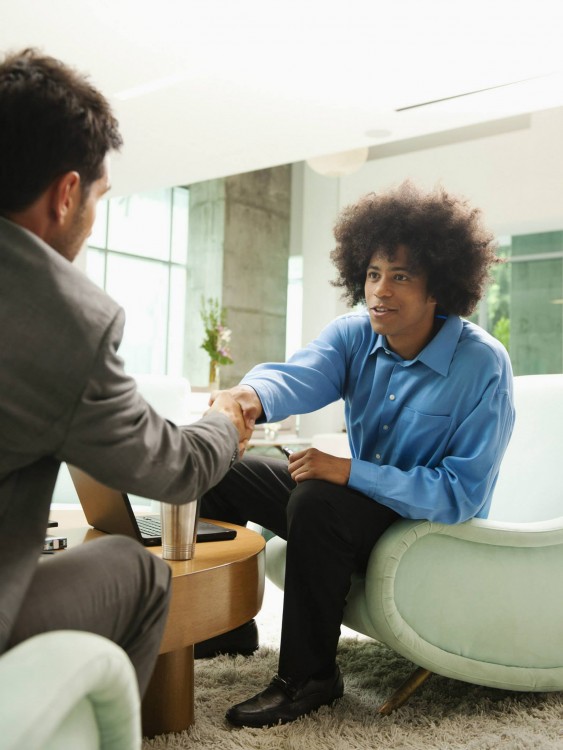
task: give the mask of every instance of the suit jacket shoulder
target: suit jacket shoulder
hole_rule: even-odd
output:
[[[24,422],[28,437],[38,438],[64,416],[79,397],[107,330],[114,320],[124,316],[118,304],[94,284],[77,268],[34,235],[10,222],[0,219],[0,322],[0,391],[5,397],[0,400],[0,414],[5,438],[19,440],[18,430]],[[22,408],[27,412],[22,421]]]

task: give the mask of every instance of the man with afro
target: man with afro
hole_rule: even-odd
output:
[[[480,327],[462,318],[471,314],[485,290],[490,268],[497,261],[492,235],[482,227],[479,211],[441,189],[426,193],[407,182],[388,192],[368,195],[342,211],[335,227],[336,246],[331,256],[339,275],[335,282],[355,308],[327,325],[317,338],[285,362],[257,365],[231,392],[243,409],[247,423],[280,421],[290,415],[310,412],[343,398],[351,458],[336,457],[311,448],[291,454],[289,463],[271,458],[246,456],[203,498],[203,515],[242,524],[252,520],[287,540],[285,591],[278,673],[264,691],[227,711],[228,720],[238,726],[266,726],[293,720],[341,697],[344,683],[335,659],[341,623],[352,574],[364,570],[374,545],[388,526],[401,517],[456,524],[471,518],[487,516],[500,465],[512,431],[514,416],[511,364],[505,348]],[[224,636],[228,651],[237,650],[228,640],[234,633]]]

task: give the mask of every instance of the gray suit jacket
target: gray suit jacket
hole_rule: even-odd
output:
[[[223,414],[211,414],[193,425],[178,427],[158,416],[136,391],[135,382],[125,374],[117,351],[122,335],[124,315],[120,307],[81,272],[33,234],[0,217],[0,653],[5,649],[13,623],[40,557],[54,485],[62,460],[79,466],[99,480],[115,488],[172,503],[188,502],[218,482],[227,471],[238,444],[238,432]]]

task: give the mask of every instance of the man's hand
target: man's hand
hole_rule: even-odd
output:
[[[217,391],[212,394],[210,409],[208,411],[216,411],[225,414],[231,421],[239,433],[239,457],[242,457],[252,433],[252,429],[247,426],[241,406],[234,398],[229,391]]]
[[[292,478],[297,483],[311,479],[320,479],[344,486],[348,483],[351,467],[351,459],[338,457],[320,451],[314,448],[310,448],[303,451],[295,452],[289,457],[288,467]]]
[[[251,432],[254,429],[256,421],[263,413],[263,407],[257,394],[251,386],[242,385],[238,385],[226,391],[215,391],[211,393],[210,400],[210,406],[214,404],[216,399],[223,394],[229,394],[239,404],[245,419],[247,429]]]

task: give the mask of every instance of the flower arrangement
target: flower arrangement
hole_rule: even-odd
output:
[[[220,305],[217,299],[210,298],[206,300],[202,298],[201,307],[201,317],[204,325],[205,337],[201,346],[208,354],[210,358],[213,372],[215,372],[218,365],[225,365],[234,363],[230,355],[229,345],[231,338],[231,331],[226,325],[226,314],[224,310]]]

